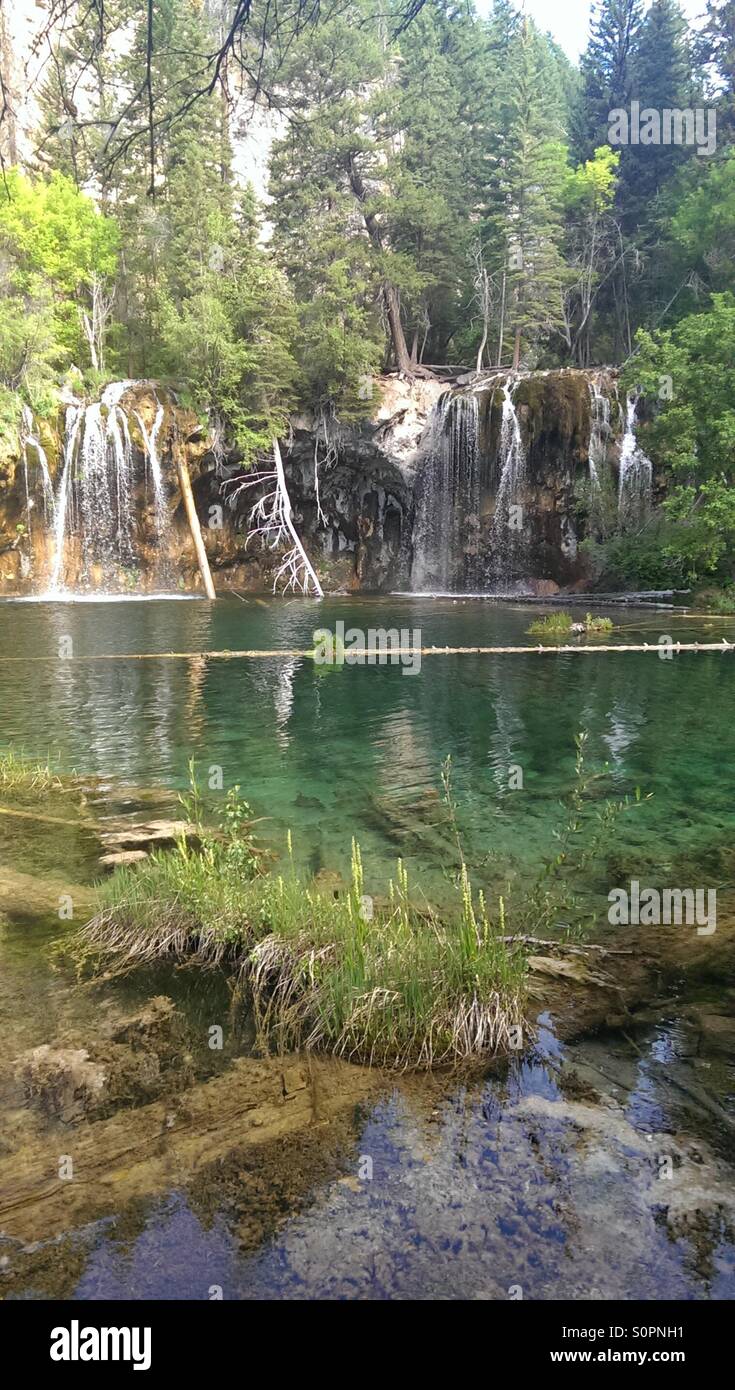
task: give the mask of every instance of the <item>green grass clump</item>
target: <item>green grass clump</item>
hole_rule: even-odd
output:
[[[286,872],[269,869],[252,836],[250,810],[233,788],[218,830],[200,826],[200,850],[184,842],[132,868],[121,868],[99,888],[99,911],[77,937],[74,950],[80,965],[94,958],[119,971],[167,957],[226,967],[240,977],[263,1045],[283,1050],[313,1048],[365,1063],[400,1067],[454,1064],[505,1050],[511,1044],[511,1029],[523,1024],[524,947],[506,943],[503,900],[492,918],[481,893],[475,897],[464,862],[455,881],[456,906],[441,918],[409,889],[407,869],[401,860],[383,899],[375,903],[364,895],[361,853],[353,842],[351,885],[335,896],[296,872],[290,846]],[[202,809],[196,791],[186,808],[198,817]]]
[[[386,899],[367,914],[359,847],[354,844],[352,882],[337,898],[298,875],[291,860],[287,873],[265,872],[246,844],[211,839],[198,854],[182,843],[172,852],[156,854],[140,866],[119,869],[100,891],[100,910],[79,935],[78,957],[97,956],[122,969],[168,957],[193,959],[208,965],[225,965],[238,972],[248,993],[261,1041],[282,1050],[313,1048],[367,1063],[428,1068],[494,1053],[509,1046],[511,1028],[521,1024],[525,967],[522,949],[505,945],[503,904],[492,922],[481,893],[475,900],[464,865],[457,886],[457,910],[445,919],[411,901],[406,868],[399,860],[395,880],[388,884]]]
[[[614,625],[611,619],[607,617],[597,616],[587,613],[584,620],[585,629],[587,633],[605,633],[614,630]]]
[[[536,621],[527,629],[528,635],[539,636],[565,636],[571,634],[573,626],[573,620],[571,615],[564,611],[556,611]]]
[[[510,899],[499,896],[493,908],[473,888],[461,844],[447,761],[442,778],[458,868],[452,881],[454,900],[441,915],[410,887],[407,867],[401,859],[382,899],[365,898],[361,850],[353,840],[351,880],[342,892],[328,891],[296,870],[289,840],[285,869],[271,867],[254,838],[251,811],[234,787],[228,794],[218,828],[206,828],[197,787],[184,805],[199,829],[199,850],[182,839],[173,851],[159,853],[133,868],[120,868],[100,887],[98,912],[77,936],[73,951],[82,965],[93,961],[116,972],[168,958],[229,969],[250,1006],[262,1046],[281,1050],[314,1049],[370,1065],[426,1068],[476,1061],[518,1045],[517,1029],[523,1028],[527,948],[538,945],[539,930],[570,932],[586,911],[573,893],[573,881],[610,838],[611,826],[626,802],[595,805],[591,827],[584,818],[598,776],[584,774],[585,734],[579,734],[574,785],[552,857],[542,860],[537,884]]]
[[[359,848],[354,844],[350,891],[341,899],[326,900],[292,878],[279,876],[269,882],[267,893],[268,932],[254,944],[249,956],[250,979],[256,1023],[261,1034],[285,1050],[303,1047],[325,1050],[362,1063],[423,1068],[463,1062],[506,1050],[511,1044],[511,1030],[522,1025],[525,969],[523,949],[505,944],[502,899],[492,922],[481,893],[475,901],[464,864],[457,887],[458,911],[441,920],[429,909],[418,910],[411,898],[406,867],[399,859],[396,878],[389,883],[388,901],[368,920],[363,909],[362,870]]]
[[[611,619],[587,613],[583,620],[575,621],[570,613],[563,611],[554,612],[535,622],[527,629],[528,635],[547,637],[565,637],[582,631],[586,634],[606,633],[613,630],[614,625]]]
[[[695,594],[693,602],[693,607],[698,610],[705,610],[711,613],[727,616],[735,615],[735,588],[723,588],[711,587],[698,590]]]
[[[62,789],[63,785],[61,778],[52,769],[49,762],[43,763],[31,761],[11,749],[0,753],[0,791],[36,791],[43,792]]]

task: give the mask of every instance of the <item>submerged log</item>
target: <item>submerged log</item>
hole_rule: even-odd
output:
[[[79,1126],[63,1137],[55,1130],[34,1137],[19,1151],[0,1158],[0,1229],[7,1238],[25,1241],[48,1238],[119,1208],[126,1201],[168,1190],[234,1149],[260,1146],[327,1122],[340,1112],[352,1108],[379,1089],[379,1076],[344,1063],[289,1060],[238,1058],[224,1074],[194,1086],[176,1096],[118,1112],[110,1118]],[[60,1154],[66,1152],[73,1160],[72,1176],[60,1177]]]

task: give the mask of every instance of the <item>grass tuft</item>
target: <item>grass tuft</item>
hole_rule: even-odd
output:
[[[382,899],[366,897],[361,852],[353,840],[350,886],[335,896],[296,871],[289,834],[287,863],[281,871],[269,867],[253,836],[252,813],[235,788],[228,794],[218,829],[206,828],[196,782],[185,809],[199,827],[200,851],[184,842],[132,868],[120,868],[100,888],[99,911],[77,936],[73,950],[81,966],[93,962],[117,973],[167,957],[230,970],[251,1006],[260,1044],[268,1050],[314,1049],[363,1063],[402,1068],[430,1068],[478,1061],[516,1046],[523,1029],[527,942],[538,944],[538,931],[582,920],[583,911],[569,887],[603,844],[608,844],[613,821],[628,803],[605,803],[595,810],[591,829],[585,814],[599,774],[587,775],[584,768],[585,734],[579,734],[574,785],[552,857],[543,861],[537,884],[509,903],[500,895],[491,910],[482,892],[475,892],[464,857],[452,793],[450,761],[443,766],[442,781],[461,868],[453,881],[454,902],[440,916],[409,884],[408,868],[401,859]]]
[[[481,893],[475,897],[465,864],[455,884],[456,908],[441,919],[410,892],[407,869],[401,860],[383,900],[376,902],[365,896],[361,852],[353,842],[351,885],[338,897],[323,891],[296,871],[290,846],[286,872],[268,870],[250,832],[249,810],[234,788],[216,833],[201,825],[201,851],[194,851],[184,842],[134,867],[122,868],[100,887],[100,909],[77,936],[73,950],[80,965],[93,961],[122,972],[166,957],[228,968],[239,977],[249,999],[262,1046],[280,1050],[315,1049],[365,1063],[404,1068],[457,1064],[508,1049],[513,1029],[523,1024],[524,946],[503,942],[504,910],[501,900],[492,919]],[[187,807],[200,806],[196,789]]]
[[[12,750],[0,752],[0,788],[4,791],[42,791],[59,790],[63,788],[62,780],[57,773],[53,771],[49,762],[41,763],[30,760]]]
[[[583,620],[575,621],[570,613],[561,610],[555,611],[536,621],[527,630],[528,635],[546,637],[564,637],[579,633],[590,635],[613,631],[614,625],[610,618],[586,614]]]
[[[573,626],[573,620],[570,614],[564,611],[555,611],[536,621],[527,629],[528,635],[541,636],[565,636],[571,634]]]

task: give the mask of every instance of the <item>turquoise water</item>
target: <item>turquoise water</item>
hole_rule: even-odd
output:
[[[662,662],[657,655],[427,656],[415,677],[396,667],[348,668],[322,675],[304,658],[207,661],[213,650],[307,648],[316,626],[416,627],[425,646],[524,644],[532,610],[520,605],[401,599],[331,599],[321,603],[231,599],[212,605],[164,601],[80,604],[0,603],[0,742],[87,776],[90,814],[157,805],[169,815],[193,759],[202,780],[221,766],[224,787],[239,783],[277,846],[292,826],[300,856],[316,871],[347,868],[352,833],[361,838],[370,881],[377,887],[402,853],[413,875],[439,896],[454,848],[440,799],[442,761],[451,755],[459,822],[477,883],[536,872],[541,854],[550,852],[574,774],[574,735],[586,731],[589,764],[603,773],[583,804],[590,821],[610,796],[653,794],[621,820],[590,871],[596,893],[630,875],[659,880],[666,865],[682,869],[670,882],[724,882],[735,837],[732,774],[735,733],[732,656],[693,654]],[[0,1273],[12,1280],[11,1297],[209,1298],[215,1285],[225,1298],[505,1298],[520,1284],[526,1298],[732,1298],[735,1287],[731,1159],[735,1085],[731,1044],[709,1044],[683,1001],[628,1026],[632,1038],[609,1035],[563,1047],[545,1024],[529,1054],[469,1085],[450,1079],[389,1079],[379,1099],[350,1107],[344,1122],[315,1126],[263,1154],[238,1149],[200,1175],[182,1172],[165,1192],[144,1193],[113,1215],[20,1249],[0,1236]],[[7,1060],[48,1040],[94,1036],[110,1005],[129,1012],[154,993],[171,994],[200,1041],[229,998],[222,979],[162,968],[90,991],[53,960],[48,948],[67,928],[55,915],[56,891],[95,876],[98,845],[78,828],[0,816],[0,883],[16,884],[7,921],[0,920],[0,1052]],[[611,614],[621,626],[612,641],[733,639],[735,625],[642,609]],[[31,1105],[21,1111],[5,1106],[3,1138],[22,1172],[24,1144],[42,1129]],[[699,1002],[705,1015],[731,1016],[734,991],[718,979]],[[221,1058],[194,1056],[198,1075],[224,1066],[249,1043],[235,1031]],[[679,1157],[671,1207],[655,1161],[672,1147]],[[72,1130],[47,1129],[52,1154],[66,1151]],[[65,661],[57,653],[70,638],[75,657],[122,656],[113,660]],[[137,663],[122,653],[190,653]],[[63,794],[45,803],[50,813],[64,815]],[[706,878],[687,878],[684,864],[707,868]],[[721,1210],[718,1183],[730,1194]],[[367,1155],[373,1176],[360,1176]]]
[[[562,816],[559,803],[572,784],[575,734],[586,730],[588,765],[606,771],[587,807],[591,817],[607,797],[650,793],[653,799],[622,818],[599,873],[603,887],[614,869],[631,876],[700,860],[735,844],[732,768],[735,751],[735,686],[732,655],[685,654],[666,662],[654,654],[519,656],[426,656],[418,675],[405,674],[400,666],[348,667],[321,675],[310,661],[288,656],[256,660],[207,661],[211,650],[309,648],[316,626],[417,628],[422,646],[521,644],[534,612],[524,605],[412,598],[243,601],[231,596],[215,605],[166,601],[92,604],[0,603],[0,657],[0,677],[0,742],[118,785],[185,789],[190,758],[204,782],[220,767],[225,788],[238,782],[277,845],[291,826],[300,858],[316,870],[346,869],[353,832],[361,841],[371,884],[378,888],[402,852],[418,877],[440,890],[442,866],[452,860],[452,838],[439,802],[441,763],[449,755],[465,846],[476,872],[490,880],[527,869],[555,847],[552,832]],[[620,628],[611,640],[656,641],[666,633],[682,640],[733,638],[735,623],[692,618],[662,610],[613,611]],[[129,653],[192,653],[185,659],[70,661],[56,655],[69,638],[76,658]]]

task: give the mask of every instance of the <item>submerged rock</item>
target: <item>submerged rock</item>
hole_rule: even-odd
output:
[[[133,859],[119,857],[132,854],[143,859],[150,850],[170,849],[182,841],[193,847],[198,846],[200,839],[197,827],[185,821],[176,820],[154,819],[140,824],[123,823],[101,832],[100,839],[105,848],[105,855],[99,860],[107,866],[111,865],[114,858],[115,864],[137,862]]]
[[[44,1044],[23,1055],[16,1063],[16,1072],[29,1100],[37,1104],[46,1116],[72,1123],[98,1111],[104,1103],[108,1078],[107,1071],[101,1063],[92,1061],[86,1049],[57,1047]]]
[[[70,1124],[106,1116],[125,1106],[141,1104],[189,1084],[193,1076],[193,1067],[184,1020],[169,998],[159,996],[152,999],[137,1013],[126,1018],[113,1020],[98,1036],[81,1046],[78,1038],[66,1038],[35,1048],[16,1059],[14,1073],[26,1096],[46,1117]]]
[[[108,853],[101,856],[99,860],[100,865],[108,869],[113,870],[120,867],[125,867],[142,861],[148,858],[147,850],[128,850]]]

